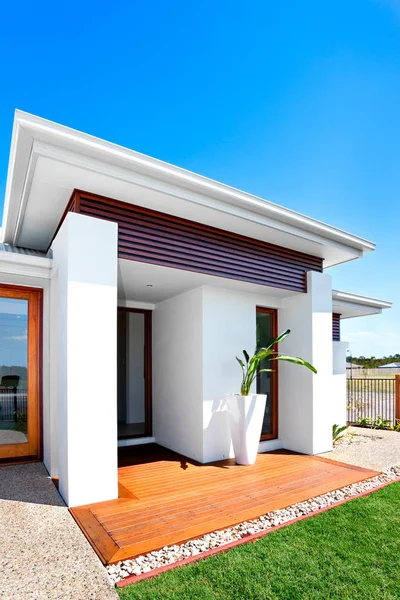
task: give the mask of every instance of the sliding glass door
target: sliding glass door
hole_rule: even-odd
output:
[[[278,437],[278,361],[264,361],[260,369],[269,368],[273,369],[273,372],[269,372],[259,373],[257,377],[257,393],[267,394],[267,399],[261,435],[261,440],[273,439]],[[277,337],[277,311],[272,309],[257,307],[256,317],[257,337],[257,349],[267,346],[271,340]]]
[[[38,457],[40,453],[39,394],[41,296],[40,290],[10,286],[0,284],[0,460],[11,460],[26,457]]]

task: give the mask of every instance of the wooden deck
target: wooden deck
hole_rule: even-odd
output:
[[[122,449],[119,470],[119,499],[71,509],[72,514],[103,563],[108,564],[190,539],[267,513],[376,475],[376,472],[319,458],[282,451],[260,454],[255,465],[248,467],[236,466],[233,460],[203,465],[155,445],[149,445]]]

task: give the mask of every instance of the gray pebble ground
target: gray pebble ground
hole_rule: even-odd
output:
[[[37,463],[22,465],[0,467],[0,597],[15,600],[116,600],[118,596],[110,583],[105,570],[68,511],[42,464]]]
[[[400,432],[396,432],[387,430],[375,430],[367,428],[349,427],[348,433],[338,444],[332,452],[325,453],[320,456],[333,460],[372,469],[378,471],[383,471],[395,465],[400,465]]]
[[[226,530],[213,533],[180,546],[166,547],[160,551],[109,567],[107,573],[69,513],[42,464],[34,464],[0,467],[0,597],[15,600],[33,599],[38,600],[114,600],[118,597],[109,580],[115,582],[131,574],[140,574],[161,566],[224,544],[252,533],[273,527],[278,524],[326,506],[400,476],[400,467],[389,469],[400,464],[400,433],[388,431],[378,431],[362,428],[349,428],[349,433],[337,445],[333,451],[322,455],[331,459],[380,471],[391,470],[378,477],[270,514]]]

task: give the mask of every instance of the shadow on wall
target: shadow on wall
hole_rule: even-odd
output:
[[[216,400],[208,400],[204,402],[203,437],[203,462],[209,462],[221,460],[233,457],[233,450],[231,440],[231,435],[229,423],[229,415],[227,411],[227,407],[226,398]]]

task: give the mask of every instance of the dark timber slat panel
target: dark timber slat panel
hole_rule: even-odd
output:
[[[120,258],[191,271],[306,293],[306,272],[312,270],[322,272],[322,259],[262,241],[239,235],[192,221],[126,203],[76,191],[68,209],[85,215],[117,222],[119,231],[118,241],[119,245],[118,252]]]
[[[340,341],[340,321],[341,315],[333,312],[332,317],[332,337],[333,341]]]
[[[166,545],[177,544],[267,513],[376,475],[376,472],[316,457],[307,456],[281,451],[258,455],[256,465],[249,467],[236,466],[232,460],[202,465],[154,444],[120,449],[119,485],[123,495],[117,500],[70,509],[72,514],[97,553],[104,563],[110,563],[158,549]]]

